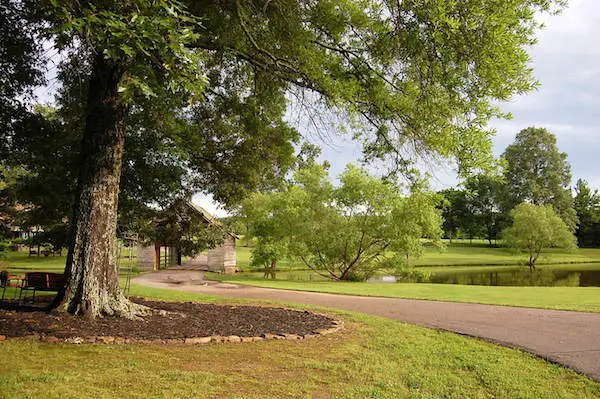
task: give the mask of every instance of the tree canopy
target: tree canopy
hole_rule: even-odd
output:
[[[169,181],[165,188],[182,187],[200,187],[226,202],[234,202],[237,196],[265,184],[270,176],[281,176],[292,159],[292,144],[299,135],[284,122],[287,98],[307,107],[341,116],[364,144],[366,158],[392,159],[394,165],[408,171],[413,155],[437,155],[458,160],[461,168],[484,167],[491,155],[490,132],[484,127],[491,116],[502,114],[494,103],[535,87],[525,49],[535,41],[535,12],[555,10],[563,1],[523,0],[494,4],[481,0],[451,2],[440,0],[389,2],[328,0],[324,1],[204,1],[148,0],[56,1],[41,2],[9,0],[2,8],[4,29],[18,33],[2,38],[4,48],[14,49],[7,38],[15,37],[27,44],[7,59],[8,70],[14,66],[27,73],[16,73],[12,100],[34,82],[29,78],[42,51],[34,43],[48,43],[65,56],[57,70],[64,94],[59,104],[74,111],[73,133],[81,136],[74,196],[72,245],[67,262],[68,283],[57,302],[70,312],[95,317],[104,314],[134,315],[137,311],[119,292],[114,251],[114,232],[118,216],[119,186],[132,180],[138,193],[150,195],[142,183]],[[10,127],[1,131],[3,143],[16,144],[18,135],[28,130]],[[19,107],[20,117],[5,117],[9,107],[3,103],[3,120],[12,125],[30,112]],[[149,146],[151,157],[143,157],[143,145]]]
[[[469,233],[473,231],[474,221],[473,214],[471,211],[468,199],[468,193],[464,190],[451,188],[439,191],[442,198],[440,205],[442,211],[443,223],[443,230],[446,238],[451,241],[462,233]]]
[[[573,207],[573,202],[570,190],[571,175],[570,166],[567,160],[567,154],[559,151],[556,145],[556,137],[550,132],[543,128],[530,127],[522,130],[518,133],[513,144],[509,145],[503,155],[506,162],[505,174],[508,193],[511,198],[513,206],[522,202],[529,202],[536,205],[543,205],[550,204],[563,219],[571,231],[575,231],[577,223],[577,216]]]
[[[584,179],[578,179],[575,186],[574,208],[577,214],[579,222],[576,233],[579,246],[596,246],[600,245],[600,196],[597,190],[592,190]]]
[[[535,264],[544,249],[554,247],[569,249],[574,249],[577,247],[575,238],[564,221],[558,216],[551,205],[538,205],[523,203],[515,207],[510,213],[513,220],[513,225],[504,230],[502,235],[506,243],[506,245],[519,251],[524,251],[529,255],[528,264],[531,269],[535,269]]]
[[[57,47],[76,51],[77,63],[62,63],[60,69],[75,73],[85,70],[88,77],[96,53],[121,65],[124,71],[119,88],[122,100],[138,105],[146,97],[157,98],[177,109],[187,104],[188,96],[200,96],[198,104],[223,94],[231,99],[228,108],[249,96],[241,91],[257,84],[261,96],[253,98],[258,111],[271,112],[264,100],[295,88],[312,90],[313,96],[303,96],[297,91],[300,101],[322,104],[357,116],[361,120],[367,152],[373,157],[391,155],[401,164],[407,160],[407,151],[432,152],[461,159],[465,166],[481,165],[489,156],[490,140],[484,124],[493,115],[501,113],[490,101],[508,99],[512,94],[529,90],[535,83],[527,66],[528,57],[524,48],[535,41],[534,32],[538,26],[533,17],[534,12],[556,10],[561,1],[521,0],[499,7],[488,7],[480,0],[453,2],[436,1],[372,2],[317,1],[313,2],[282,1],[180,2],[167,0],[156,2],[138,1],[132,2],[109,1],[95,2],[53,2],[27,5],[37,11],[37,19],[51,24],[50,29],[40,33],[53,39]],[[167,101],[174,93],[180,101]],[[218,109],[210,109],[212,116],[218,115]],[[277,103],[280,109],[284,104],[279,96]],[[26,67],[34,62],[20,61]],[[13,81],[30,82],[24,78]]]
[[[308,268],[325,277],[336,280],[363,280],[369,277],[377,270],[385,268],[395,270],[405,263],[406,256],[419,256],[423,245],[421,239],[428,238],[437,244],[441,234],[441,216],[435,205],[436,199],[422,190],[416,190],[409,196],[403,196],[396,185],[368,175],[365,171],[350,165],[340,177],[340,186],[335,188],[329,180],[326,170],[320,165],[314,164],[306,169],[299,170],[284,190],[266,194],[259,194],[246,201],[244,208],[250,231],[259,241],[258,257],[265,262],[271,261],[284,253],[300,261]]]
[[[490,246],[492,246],[492,240],[496,240],[499,236],[507,221],[505,205],[507,195],[505,183],[500,176],[479,174],[472,176],[465,181],[465,189],[467,193],[468,200],[474,221],[480,228],[483,236],[487,239]]]

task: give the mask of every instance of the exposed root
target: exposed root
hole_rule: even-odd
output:
[[[146,306],[132,302],[120,293],[115,297],[111,296],[103,298],[106,300],[101,301],[96,313],[93,317],[111,316],[127,318],[133,320],[141,320],[145,316],[152,314],[155,310]]]

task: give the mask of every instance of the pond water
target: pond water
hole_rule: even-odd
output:
[[[574,286],[585,287],[589,286],[600,287],[600,264],[595,268],[590,265],[582,265],[581,269],[571,266],[567,268],[539,268],[531,272],[527,267],[504,267],[492,268],[470,272],[463,269],[454,272],[450,266],[447,271],[433,273],[419,282],[430,283],[497,286]],[[384,283],[392,283],[398,281],[394,276],[385,276],[375,279],[368,280],[371,282]],[[426,267],[421,270],[426,271]]]

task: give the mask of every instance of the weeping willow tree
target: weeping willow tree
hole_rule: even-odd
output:
[[[41,36],[58,49],[75,55],[80,62],[64,62],[58,67],[63,73],[83,71],[87,82],[82,113],[82,143],[73,219],[73,241],[66,264],[68,283],[56,302],[60,309],[92,318],[104,315],[136,316],[144,311],[126,300],[119,290],[115,254],[115,230],[126,133],[131,114],[139,113],[150,99],[173,106],[169,111],[187,126],[169,144],[178,149],[208,147],[211,157],[186,154],[186,171],[202,170],[200,181],[220,199],[232,200],[239,185],[261,186],[261,173],[237,174],[235,151],[254,154],[246,163],[259,162],[295,139],[282,119],[286,111],[286,97],[292,93],[309,108],[341,115],[364,146],[366,159],[387,159],[403,171],[412,168],[406,153],[431,154],[456,160],[461,168],[484,167],[491,157],[491,132],[484,127],[491,117],[503,115],[493,104],[536,87],[528,63],[527,49],[535,40],[536,12],[552,12],[563,6],[559,0],[369,1],[317,1],[267,0],[244,1],[106,0],[52,1],[8,1],[9,6],[26,10],[26,23],[37,24]],[[196,123],[209,120],[214,122],[199,135]],[[273,157],[270,170],[277,174],[277,157]],[[237,118],[226,118],[231,109],[237,112]],[[162,118],[147,112],[147,118]]]

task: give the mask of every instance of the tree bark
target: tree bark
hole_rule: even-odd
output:
[[[69,249],[65,271],[67,278],[67,284],[57,297],[53,305],[64,311],[89,318],[111,315],[134,318],[145,312],[144,308],[129,301],[123,294],[119,286],[116,240],[117,209],[122,158],[125,138],[124,123],[126,109],[118,100],[118,85],[124,71],[117,63],[108,61],[100,54],[95,57],[88,92],[86,119],[82,143],[80,167],[73,221],[73,243]]]
[[[177,244],[176,249],[176,265],[182,266],[182,256],[181,245],[179,244]]]
[[[161,260],[161,248],[160,244],[156,243],[155,242],[154,249],[155,253],[154,258],[154,271],[160,270]]]

